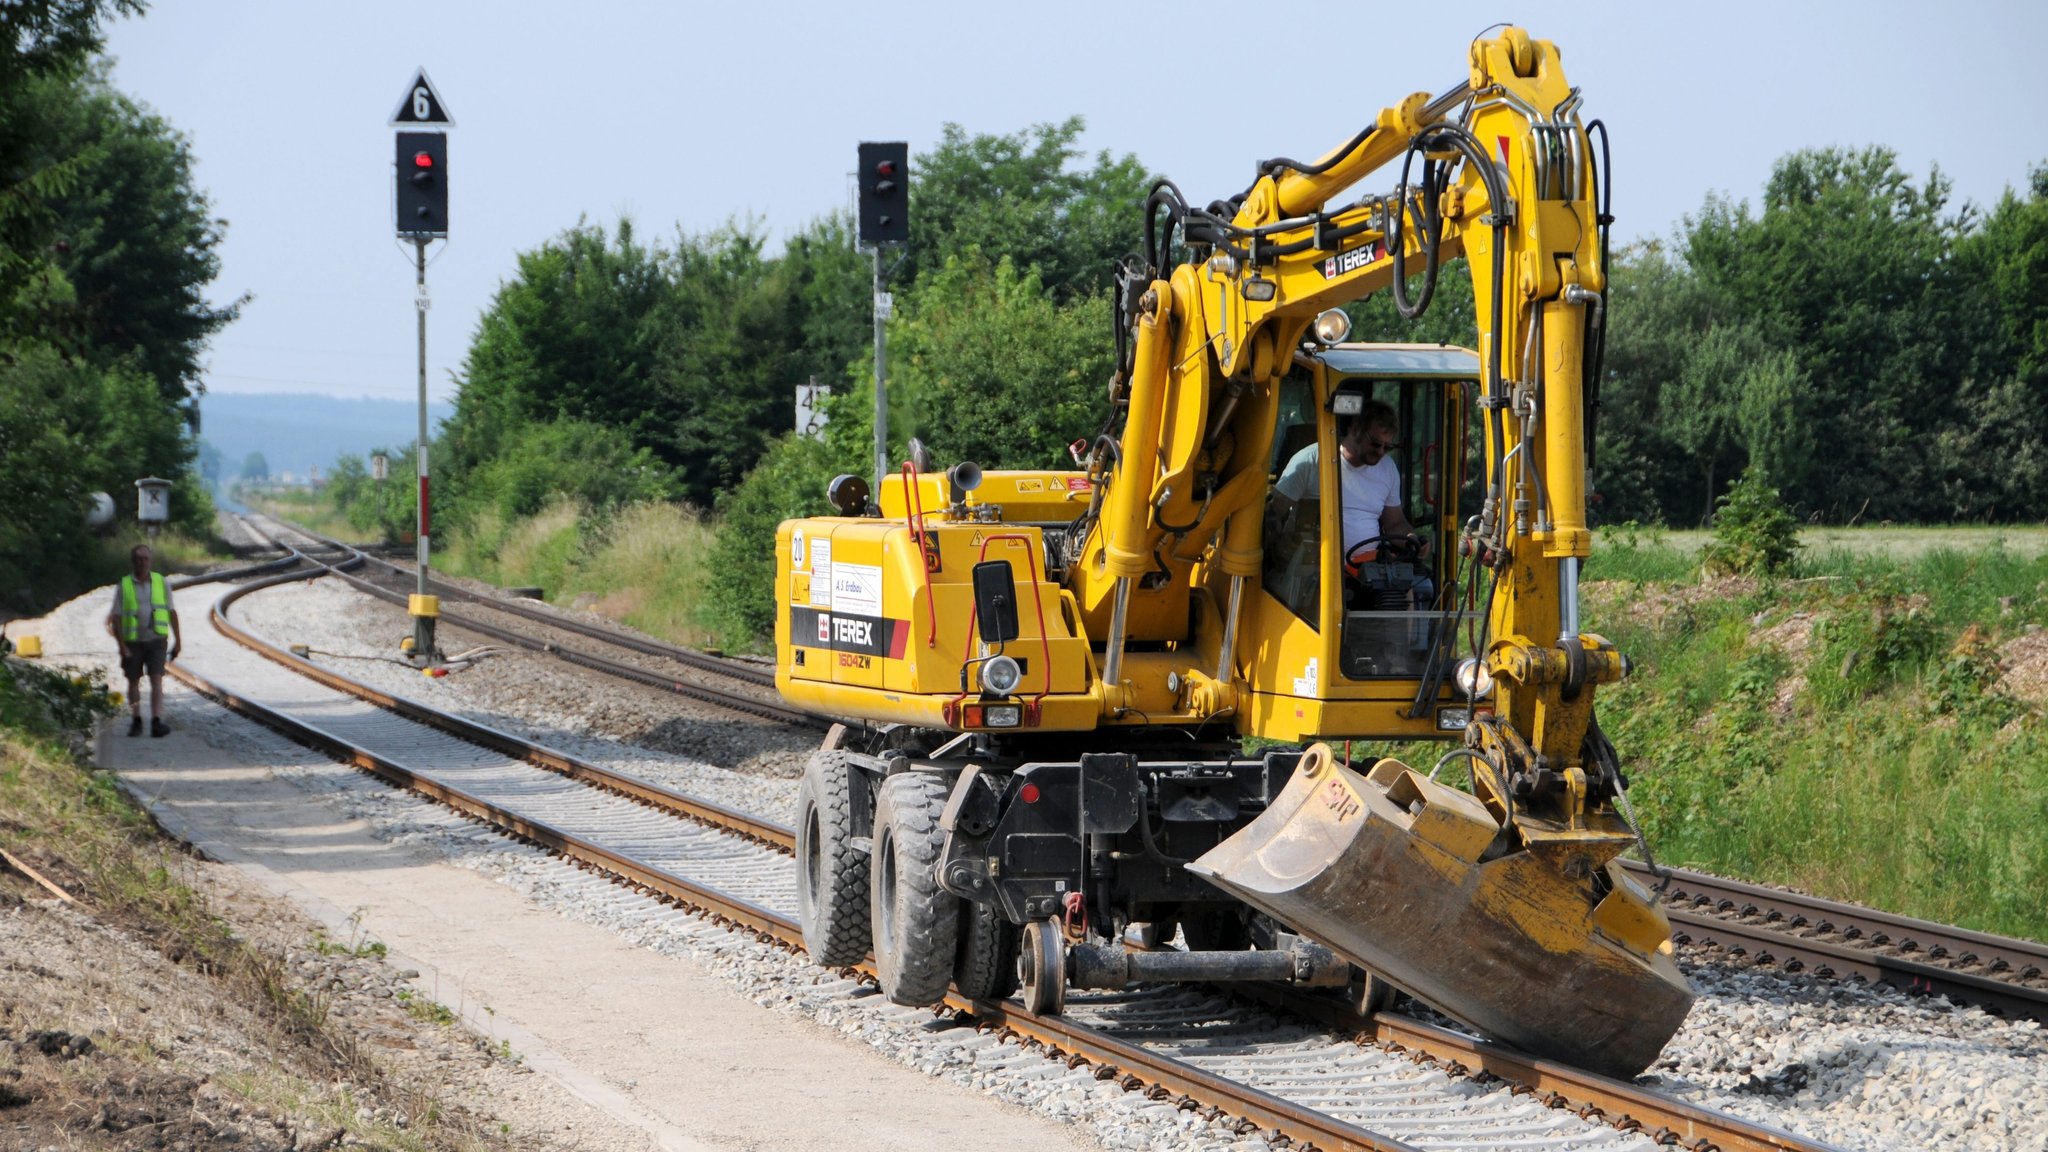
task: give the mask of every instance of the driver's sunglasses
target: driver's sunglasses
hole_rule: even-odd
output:
[[[1368,443],[1383,452],[1390,452],[1398,449],[1398,443],[1394,441],[1382,440],[1375,437],[1368,437]]]

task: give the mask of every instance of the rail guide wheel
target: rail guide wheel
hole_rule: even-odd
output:
[[[1024,927],[1019,962],[1023,1001],[1027,1011],[1040,1016],[1058,1015],[1063,1011],[1067,977],[1067,947],[1060,924],[1055,919],[1033,921]]]

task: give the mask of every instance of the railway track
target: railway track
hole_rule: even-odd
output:
[[[2048,945],[1986,934],[1695,872],[1673,870],[1665,901],[1677,943],[1719,951],[1735,961],[1828,978],[1887,983],[1913,994],[1940,995],[2005,1016],[2048,1022]],[[1629,864],[1648,885],[1658,881],[1646,866]]]
[[[488,638],[606,675],[778,722],[823,731],[834,720],[788,707],[758,691],[737,690],[704,681],[707,674],[773,692],[773,674],[755,666],[608,630],[549,611],[503,599],[483,597],[441,581],[429,581],[436,595],[492,612],[504,613],[537,625],[596,640],[611,646],[678,665],[685,671],[651,669],[487,621],[476,613],[442,608],[440,618],[449,624]],[[273,521],[289,532],[359,559],[359,567],[381,570],[388,576],[411,578],[412,570],[301,528]],[[390,603],[407,604],[407,594],[351,573],[337,572],[341,579],[362,591]],[[277,535],[251,524],[249,530],[277,543]]]
[[[1671,871],[1666,906],[1680,944],[1694,946],[1736,963],[1819,977],[1889,984],[1916,995],[1940,995],[2008,1017],[2048,1022],[2048,945],[1994,936],[1681,869]],[[772,688],[774,677],[765,669],[664,643],[625,635],[544,609],[476,594],[438,580],[431,585],[439,594],[714,675]],[[694,682],[685,686],[638,669],[549,644],[458,614],[449,617],[496,639],[552,654],[595,670],[813,728],[823,728],[828,720],[782,708],[777,716],[754,700]],[[293,525],[284,527],[326,547],[362,556],[365,565],[409,578],[412,569],[373,557]],[[1625,862],[1647,885],[1659,882],[1647,865]],[[350,579],[388,601],[403,603],[403,595]]]
[[[1096,1080],[1109,1080],[1182,1107],[1230,1117],[1303,1147],[1394,1149],[1443,1147],[1781,1149],[1827,1147],[1627,1084],[1528,1059],[1492,1045],[1394,1016],[1363,1022],[1334,1006],[1277,1002],[1271,1009],[1217,993],[1169,986],[1070,999],[1066,1017],[1035,1018],[1016,1005],[947,1001],[953,1018],[1042,1047]],[[354,682],[236,627],[227,611],[243,594],[332,569],[316,559],[317,569],[264,577],[223,595],[211,614],[219,634],[307,678],[276,689],[285,700],[262,699],[177,669],[182,680],[226,704],[404,787],[631,885],[740,927],[786,949],[799,949],[788,829],[672,792]]]

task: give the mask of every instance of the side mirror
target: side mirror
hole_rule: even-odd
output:
[[[1018,638],[1020,630],[1016,590],[1010,565],[1007,561],[991,560],[976,564],[972,571],[980,641],[999,644]]]

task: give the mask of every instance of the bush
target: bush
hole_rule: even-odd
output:
[[[1704,548],[1703,561],[1708,571],[1721,574],[1778,575],[1788,571],[1800,547],[1797,537],[1797,523],[1784,504],[1777,489],[1768,484],[1760,470],[1752,465],[1719,501],[1713,525],[1713,540]]]
[[[533,515],[557,500],[577,501],[601,515],[632,503],[668,500],[675,494],[674,477],[646,448],[635,448],[627,430],[568,419],[550,423],[525,425],[512,434],[505,450],[469,475],[453,478],[454,498],[449,509],[456,524],[467,523],[488,509],[509,522]]]
[[[716,543],[712,548],[704,609],[705,623],[731,646],[755,646],[772,633],[774,617],[773,593],[776,531],[782,520],[827,512],[825,490],[833,476],[847,471],[866,475],[866,462],[841,456],[826,444],[790,434],[775,442],[755,469],[737,487],[719,499]]]

